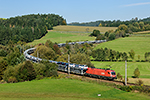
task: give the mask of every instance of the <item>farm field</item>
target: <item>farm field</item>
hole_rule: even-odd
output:
[[[106,47],[116,51],[122,52],[126,52],[127,53],[133,49],[135,53],[135,60],[138,60],[138,55],[140,55],[140,60],[145,60],[144,56],[145,52],[149,52],[150,50],[150,38],[148,37],[128,37],[124,38],[120,38],[112,41],[107,41],[109,42],[102,43],[98,45],[97,46],[95,49],[100,48],[104,48]]]
[[[94,29],[98,30],[103,33],[109,30],[115,30],[118,28],[116,27],[99,27],[85,26],[68,26],[62,25],[64,26],[59,26],[53,27],[53,30],[56,31],[60,31],[73,32],[91,32],[89,33],[93,32]]]
[[[137,93],[127,92],[116,89],[115,88],[103,85],[99,85],[95,83],[90,83],[77,80],[65,79],[43,79],[41,80],[37,80],[24,82],[16,83],[10,84],[12,83],[6,84],[0,84],[0,99],[5,100],[26,100],[24,99],[33,100],[75,100],[111,100],[136,100],[149,100],[150,98],[148,95],[145,95],[141,93]],[[101,94],[100,98],[99,96],[98,98],[98,94]]]

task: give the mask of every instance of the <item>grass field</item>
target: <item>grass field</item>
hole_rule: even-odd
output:
[[[127,75],[129,79],[129,82],[136,83],[139,78],[140,78],[142,81],[143,79],[144,85],[150,85],[150,63],[148,62],[127,62]],[[96,68],[108,68],[108,66],[109,64],[112,68],[111,69],[115,70],[116,74],[119,73],[124,77],[125,75],[125,62],[106,62],[92,61],[92,62]],[[134,77],[134,71],[137,67],[138,68],[140,72],[140,76],[141,77],[137,78],[132,78],[133,75]]]
[[[65,79],[42,79],[44,80],[39,80],[16,83],[10,84],[0,84],[0,99],[3,100],[27,100],[25,99],[32,100],[100,100],[124,100],[149,100],[150,98],[150,96],[145,95],[140,93],[137,93],[127,92],[116,89],[115,88],[103,85],[99,85],[95,83],[89,83],[77,80]],[[99,96],[98,98],[98,94],[101,94],[100,98]]]
[[[145,52],[150,52],[150,37],[127,37],[125,38],[121,38],[111,41],[110,41],[103,43],[100,44],[94,49],[99,48],[104,48],[106,47],[111,49],[114,50],[121,52],[125,52],[127,53],[133,49],[135,53],[135,60],[138,60],[138,55],[140,55],[140,60],[145,60],[144,56]]]
[[[47,39],[48,40],[51,40],[53,42],[62,43],[66,43],[66,41],[70,41],[68,40],[75,41],[82,41],[91,40],[95,40],[95,37],[90,37],[90,35],[89,37],[90,33],[81,33],[69,32],[65,32],[53,31],[49,31],[45,36],[38,40],[34,40],[33,42],[27,44],[31,45],[32,43],[32,45],[41,43],[45,43]]]
[[[97,27],[83,26],[67,26],[63,25],[65,26],[59,26],[53,27],[53,30],[56,31],[61,31],[74,32],[93,32],[94,29],[98,30],[103,33],[109,30],[115,30],[118,28],[116,27]]]
[[[128,77],[132,77],[134,74],[133,73],[136,68],[139,68],[140,72],[140,78],[150,78],[150,72],[149,74],[150,70],[150,65],[149,67],[150,63],[148,62],[127,62],[128,70]],[[92,61],[92,63],[96,66],[94,67],[101,68],[107,68],[108,66],[106,65],[110,65],[112,68],[112,69],[116,71],[116,73],[119,73],[124,76],[125,74],[125,62],[106,62]]]
[[[91,27],[87,26],[89,27],[83,26],[57,26],[52,29],[54,30],[51,30],[43,37],[41,39],[35,40],[32,42],[27,44],[31,45],[32,43],[32,45],[41,43],[45,43],[47,39],[48,40],[49,38],[52,42],[63,43],[64,43],[69,40],[74,41],[82,41],[91,40],[95,40],[95,37],[91,37],[89,36],[91,32],[95,29],[100,30],[100,32],[104,32],[103,33],[109,30],[114,30],[118,27]],[[86,30],[88,27],[88,31]]]

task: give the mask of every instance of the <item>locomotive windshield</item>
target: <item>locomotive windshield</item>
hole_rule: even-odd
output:
[[[115,75],[115,72],[111,72],[112,75]]]

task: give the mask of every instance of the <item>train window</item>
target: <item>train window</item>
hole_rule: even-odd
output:
[[[115,75],[115,72],[111,72],[112,75]]]
[[[108,74],[110,74],[109,71]]]

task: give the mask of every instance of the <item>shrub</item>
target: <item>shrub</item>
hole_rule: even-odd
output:
[[[17,81],[16,77],[11,76],[11,77],[8,78],[8,83],[16,83]]]
[[[129,92],[133,90],[132,86],[121,86],[120,88],[121,90]]]
[[[57,65],[54,63],[50,63],[46,61],[42,62],[42,64],[44,64],[46,68],[44,72],[45,76],[48,77],[53,76],[57,76],[58,75],[57,70],[58,65]]]
[[[140,72],[138,68],[136,68],[134,72],[134,77],[137,78],[140,76]]]
[[[16,77],[16,73],[15,68],[16,67],[8,66],[6,70],[5,69],[3,79],[7,82],[11,80],[12,78]]]
[[[93,32],[89,35],[91,36],[95,36],[96,38],[99,34],[100,36],[100,31],[98,30],[93,30]]]
[[[142,86],[143,85],[143,81],[142,80],[138,80],[137,83],[138,85]]]
[[[43,75],[37,75],[36,78],[38,80],[43,79]]]
[[[122,75],[119,73],[117,73],[117,78],[121,80],[122,80]]]

